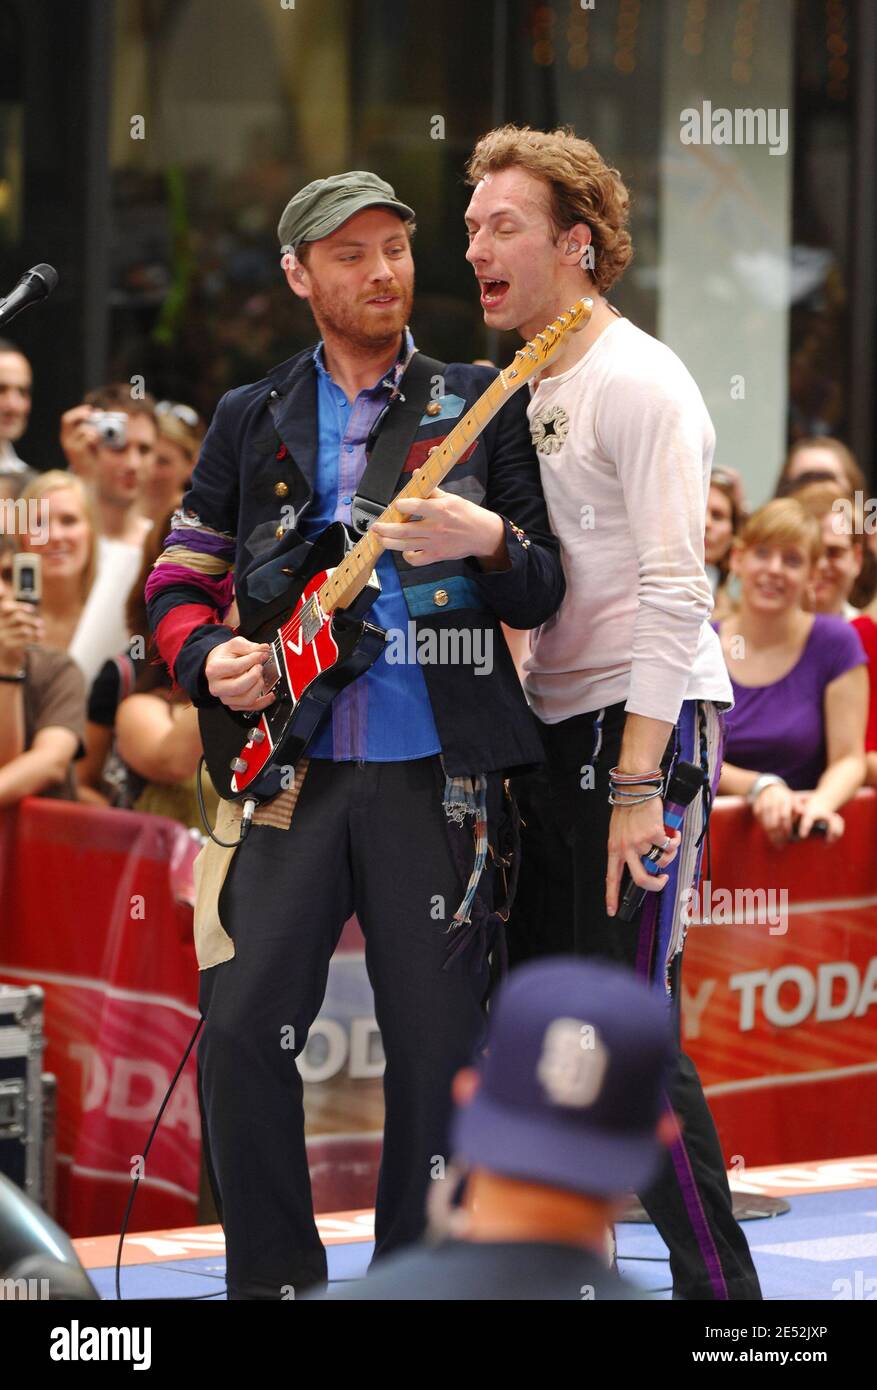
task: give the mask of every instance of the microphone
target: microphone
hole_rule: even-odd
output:
[[[48,264],[39,264],[23,274],[8,296],[0,299],[0,327],[8,322],[24,308],[45,298],[55,289],[59,278],[56,270]]]
[[[663,809],[665,830],[668,835],[682,826],[686,809],[703,787],[703,776],[700,766],[680,760],[676,766],[666,790]],[[641,906],[647,891],[633,880],[626,867],[622,883],[622,894],[616,917],[619,921],[630,922]],[[661,873],[655,861],[647,856],[641,856],[641,861],[646,871],[653,875]]]

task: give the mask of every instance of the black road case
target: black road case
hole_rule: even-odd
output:
[[[42,1058],[45,1045],[43,1033],[43,990],[37,986],[14,986],[0,983],[0,1171],[25,1191],[32,1200],[42,1205],[46,1198],[46,1176],[43,1159],[43,1099]]]

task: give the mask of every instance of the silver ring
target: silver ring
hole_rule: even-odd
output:
[[[645,857],[652,862],[657,862],[669,847],[671,842],[670,837],[666,837],[663,846],[658,846],[653,844],[650,850]]]

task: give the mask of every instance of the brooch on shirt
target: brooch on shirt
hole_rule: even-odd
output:
[[[563,445],[569,430],[569,417],[561,406],[548,406],[532,418],[530,427],[532,440],[537,452],[548,455],[559,451]]]

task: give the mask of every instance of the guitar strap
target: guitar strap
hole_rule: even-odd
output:
[[[390,402],[376,424],[377,436],[351,506],[351,526],[360,537],[366,533],[370,525],[386,508],[396,494],[399,477],[429,402],[435,377],[444,378],[447,365],[415,350],[399,383],[398,393]]]

